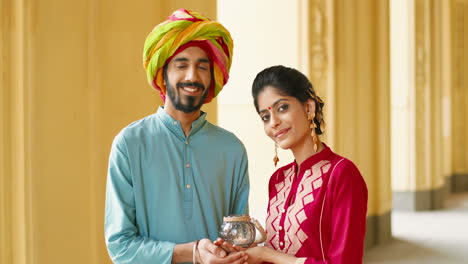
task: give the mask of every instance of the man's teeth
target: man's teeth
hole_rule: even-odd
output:
[[[183,89],[189,92],[196,92],[198,89],[199,88],[195,88],[185,87]]]

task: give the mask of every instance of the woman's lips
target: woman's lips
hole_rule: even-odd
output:
[[[276,133],[275,136],[277,138],[282,136],[286,134],[290,129],[291,128],[285,128],[287,129],[283,129]]]

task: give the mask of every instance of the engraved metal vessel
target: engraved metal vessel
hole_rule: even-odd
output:
[[[221,226],[219,233],[219,237],[231,244],[246,248],[250,246],[253,243],[261,243],[265,241],[266,235],[263,227],[259,224],[257,220],[251,218],[247,215],[236,215],[232,216],[227,216],[223,218],[223,223]],[[256,240],[256,228],[260,234],[260,238]]]

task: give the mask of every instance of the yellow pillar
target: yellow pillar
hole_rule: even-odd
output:
[[[433,64],[435,68],[433,72],[439,72],[440,74],[435,75],[438,81],[434,81],[434,87],[441,90],[441,120],[440,125],[442,133],[442,146],[440,158],[442,174],[445,182],[443,197],[447,197],[451,191],[452,169],[452,109],[451,105],[452,101],[452,47],[451,31],[452,27],[450,11],[450,1],[435,1],[434,11],[438,14],[433,18],[436,19],[435,23],[437,35],[433,37],[434,44],[438,46],[438,63]]]
[[[332,75],[334,86],[325,87],[333,99],[328,101],[328,106],[333,109],[330,114],[335,125],[327,133],[333,137],[333,147],[337,152],[354,161],[361,171],[366,181],[369,191],[368,218],[366,238],[366,247],[381,243],[388,240],[391,235],[390,217],[391,212],[390,165],[390,116],[389,51],[389,1],[353,1],[337,0],[331,5],[333,9],[332,23],[326,23],[334,26],[328,30],[333,33],[330,38],[333,44],[331,59],[333,64]]]
[[[0,80],[0,262],[13,264],[72,263],[110,263],[103,238],[104,197],[108,154],[112,140],[119,130],[131,122],[154,112],[162,102],[146,81],[146,76],[142,67],[142,51],[145,38],[155,25],[161,22],[175,9],[174,5],[208,12],[208,16],[214,17],[216,8],[215,1],[139,1],[135,3],[127,1],[82,1],[76,2],[52,0],[0,0],[1,30],[0,49],[1,61]]]
[[[468,109],[468,97],[466,77],[468,73],[468,64],[467,60],[468,56],[468,4],[466,0],[451,0],[452,36],[452,67],[453,71],[452,76],[452,151],[452,190],[456,192],[463,191],[468,191],[468,127],[467,123]]]
[[[446,196],[446,166],[443,162],[448,162],[450,157],[443,157],[450,149],[442,144],[450,141],[450,127],[450,121],[446,119],[450,116],[451,92],[446,87],[450,87],[449,75],[450,67],[447,63],[446,57],[448,44],[447,39],[447,5],[440,1],[420,0],[394,0],[391,7],[392,77],[392,180],[394,208],[404,210],[429,210],[441,208]]]
[[[313,83],[326,103],[325,120],[328,122],[324,140],[336,151],[354,161],[365,177],[369,192],[368,217],[366,247],[381,243],[390,238],[390,220],[391,202],[389,148],[389,77],[388,14],[389,10],[387,1],[376,3],[372,1],[353,3],[346,1],[321,1],[315,0],[308,3],[308,20],[307,43],[308,71]]]

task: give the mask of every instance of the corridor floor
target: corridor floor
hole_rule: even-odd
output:
[[[446,203],[446,208],[442,210],[422,212],[392,212],[392,228],[393,238],[391,242],[371,249],[365,252],[364,263],[369,264],[377,263],[388,264],[398,263],[409,264],[425,263],[426,264],[443,264],[468,263],[468,194],[452,194]]]

